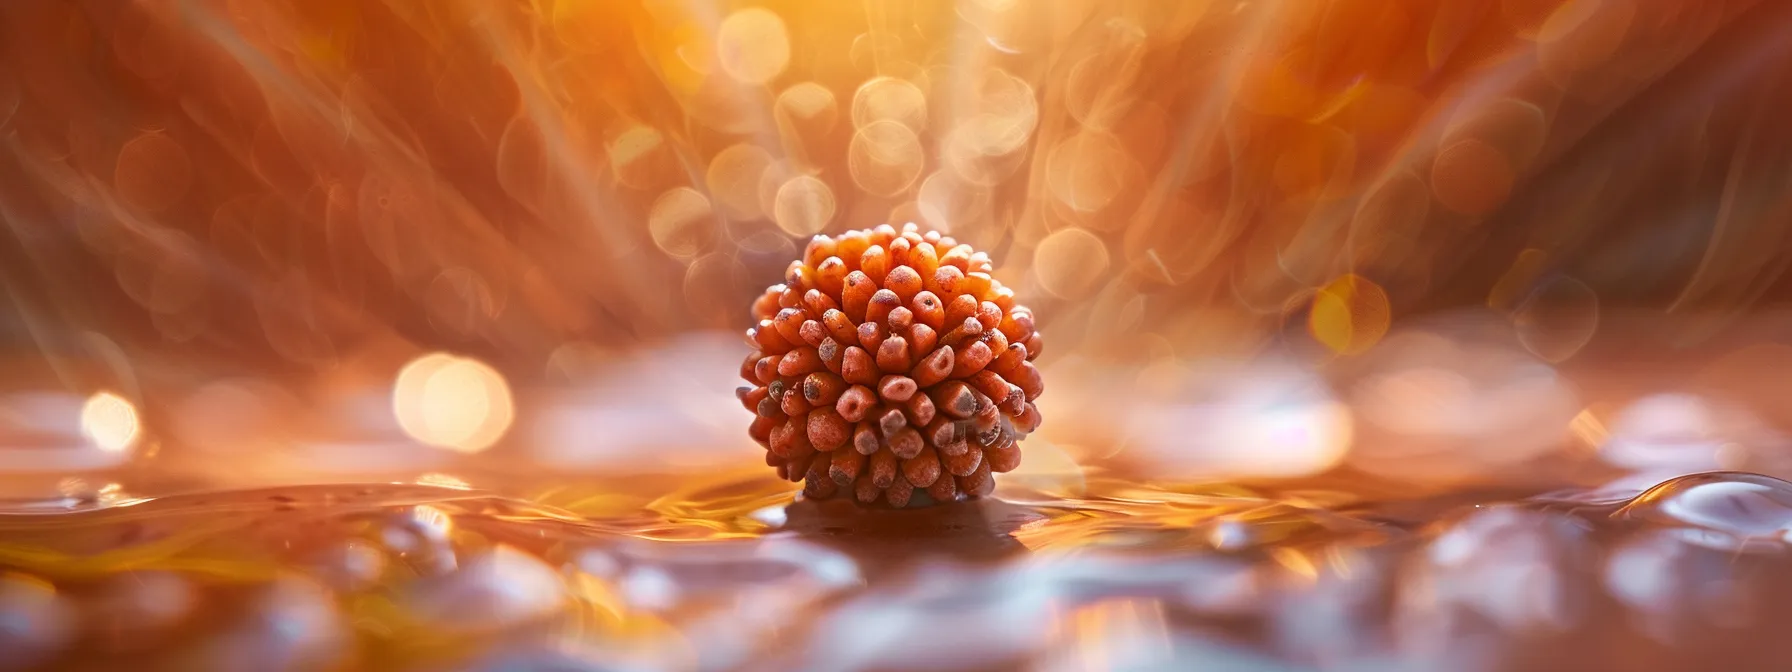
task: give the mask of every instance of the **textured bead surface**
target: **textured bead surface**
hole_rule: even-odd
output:
[[[741,376],[754,385],[737,390],[745,408],[756,414],[748,433],[768,451],[766,462],[792,481],[805,481],[804,495],[813,499],[848,499],[866,506],[904,507],[985,496],[994,490],[993,472],[1012,471],[1021,461],[1020,441],[1041,423],[1036,403],[1044,384],[1032,362],[1044,343],[1030,310],[1014,301],[1013,292],[991,278],[988,258],[946,236],[922,233],[912,223],[899,230],[887,224],[834,237],[817,236],[785,273],[785,282],[771,286],[751,305],[753,323],[746,340],[753,350],[742,363]]]

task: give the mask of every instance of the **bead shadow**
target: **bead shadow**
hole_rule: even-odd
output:
[[[1029,550],[1012,536],[1013,531],[1045,516],[1033,510],[992,498],[981,498],[925,507],[896,510],[863,508],[845,500],[799,500],[786,507],[787,520],[780,530],[846,553],[860,563],[866,574],[873,577],[901,567],[911,567],[919,557],[932,556],[969,563],[1002,562],[1025,554]]]

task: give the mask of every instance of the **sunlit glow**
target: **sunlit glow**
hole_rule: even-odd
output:
[[[1792,442],[1758,418],[1746,408],[1724,400],[1683,393],[1655,394],[1638,400],[1616,414],[1604,439],[1598,444],[1600,457],[1609,463],[1632,469],[1677,473],[1706,470],[1741,468],[1750,452],[1758,454],[1778,451]]]
[[[470,484],[464,480],[448,474],[440,473],[429,473],[418,477],[416,483],[420,485],[466,490],[471,488]]]
[[[425,444],[466,452],[480,452],[502,438],[515,417],[508,383],[497,371],[477,360],[440,353],[433,353],[419,358],[406,365],[397,378],[393,393],[393,407],[400,426],[406,434]]]
[[[1359,449],[1351,454],[1353,466],[1378,474],[1441,483],[1466,478],[1486,478],[1495,475],[1499,466],[1520,464],[1565,445],[1581,408],[1575,388],[1553,368],[1539,362],[1516,345],[1499,346],[1456,339],[1468,328],[1466,323],[1435,332],[1414,331],[1391,338],[1368,356],[1375,370],[1352,385],[1349,398],[1358,421]],[[1497,322],[1480,323],[1495,329]]]
[[[1144,466],[1150,473],[1163,478],[1189,478],[1199,476],[1296,476],[1320,472],[1342,460],[1353,441],[1353,420],[1349,408],[1318,386],[1310,376],[1291,369],[1264,368],[1225,374],[1212,373],[1187,377],[1165,400],[1137,403],[1128,411],[1130,441],[1123,456]]]
[[[1308,323],[1310,333],[1325,346],[1339,354],[1360,354],[1376,344],[1387,332],[1391,319],[1391,311],[1387,295],[1378,285],[1358,275],[1348,274],[1333,281],[1321,289],[1313,300]]]
[[[1579,441],[1582,446],[1589,448],[1597,448],[1605,442],[1609,434],[1608,430],[1591,408],[1581,410],[1570,423],[1570,432]]]
[[[108,392],[100,392],[88,398],[81,410],[81,432],[97,447],[106,452],[120,453],[129,449],[138,441],[140,431],[139,418],[135,406],[121,396]]]

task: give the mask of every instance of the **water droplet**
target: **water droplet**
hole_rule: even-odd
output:
[[[545,617],[560,609],[567,599],[567,592],[558,574],[536,557],[507,546],[498,546],[487,553],[468,559],[458,571],[420,583],[404,601],[407,611],[432,627],[458,633],[487,632]]]
[[[232,622],[226,631],[199,644],[199,655],[203,669],[311,669],[328,668],[345,654],[344,647],[351,642],[349,632],[333,598],[324,587],[308,579],[284,577],[260,590],[250,601],[250,611]]]
[[[358,541],[349,541],[334,546],[322,552],[314,559],[315,571],[319,578],[339,591],[356,591],[375,586],[387,566],[387,558],[378,546]]]
[[[1406,616],[1429,624],[1413,623],[1418,633],[1445,626],[1455,610],[1471,611],[1491,620],[1509,632],[1561,631],[1579,623],[1591,598],[1585,582],[1578,579],[1593,551],[1585,528],[1579,521],[1566,517],[1503,506],[1478,510],[1435,539],[1426,552],[1427,563],[1413,580],[1424,586],[1403,590],[1403,596],[1411,590]],[[1501,590],[1487,590],[1488,585],[1508,587]],[[1438,607],[1443,607],[1443,619],[1439,619]]]
[[[1677,526],[1688,526],[1728,533],[1737,542],[1764,539],[1784,541],[1792,530],[1792,483],[1763,475],[1732,472],[1715,472],[1683,476],[1663,483],[1640,495],[1616,514],[1620,518]]]
[[[1747,617],[1733,572],[1734,558],[1727,553],[1687,543],[1682,536],[1660,531],[1650,531],[1636,538],[1627,540],[1610,553],[1603,572],[1604,584],[1611,595],[1636,615],[1646,633],[1662,641],[1670,641],[1687,632],[1686,627],[1740,620]]]

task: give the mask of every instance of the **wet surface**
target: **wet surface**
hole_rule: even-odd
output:
[[[1375,499],[1341,490],[1216,486],[1164,489],[1092,476],[1082,497],[1053,496],[1011,484],[994,499],[904,512],[860,511],[843,502],[806,502],[768,475],[742,472],[701,482],[611,481],[485,490],[419,485],[340,485],[232,491],[19,508],[0,518],[0,634],[13,668],[264,669],[1180,669],[1194,663],[1240,670],[1359,669],[1783,669],[1792,646],[1773,634],[1786,617],[1792,566],[1784,545],[1792,525],[1792,483],[1745,472],[1709,472],[1674,477],[1632,498],[1595,502],[1548,496]]]

